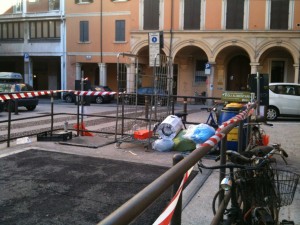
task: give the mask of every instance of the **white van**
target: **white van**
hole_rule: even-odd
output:
[[[21,74],[20,73],[10,72],[0,72],[0,96],[2,91],[2,93],[18,92],[23,91],[21,92],[31,91],[29,92],[34,91],[33,87],[28,84],[23,83],[23,78]],[[13,111],[15,108],[15,104],[17,104],[19,108],[20,107],[25,107],[27,110],[32,111],[35,109],[38,104],[38,98],[34,97],[29,97],[27,98],[21,98],[16,101],[12,100],[11,110]],[[4,108],[7,108],[8,102],[6,102],[8,101],[4,102]],[[0,112],[1,110],[1,105],[0,107]]]
[[[300,84],[292,83],[270,83],[269,86],[269,105],[267,109],[267,119],[270,120],[276,120],[278,116],[300,116]]]

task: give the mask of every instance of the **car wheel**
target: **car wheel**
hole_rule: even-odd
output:
[[[103,97],[99,96],[98,95],[95,99],[95,101],[97,104],[101,104],[105,102],[104,101]]]
[[[26,106],[26,109],[29,111],[33,111],[36,107],[36,105],[31,105],[33,106]]]
[[[68,103],[72,103],[73,101],[72,96],[68,95],[65,97],[65,101]]]
[[[277,108],[271,106],[271,108],[270,106],[267,110],[267,120],[272,120],[270,121],[275,120],[276,120],[279,115],[279,113],[278,109],[275,109]]]
[[[10,104],[10,111],[13,112],[15,111],[15,104],[16,103],[12,102]],[[6,111],[9,111],[9,102],[6,102],[4,107]]]

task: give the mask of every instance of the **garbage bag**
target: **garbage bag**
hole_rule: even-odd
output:
[[[168,139],[159,139],[155,140],[152,144],[152,149],[162,152],[167,152],[172,150],[174,145],[174,142],[172,140]]]
[[[193,141],[197,144],[201,144],[208,140],[209,138],[215,134],[215,129],[212,127],[206,124],[200,123],[202,124],[194,125],[190,125],[187,130],[186,135],[185,133],[184,137]]]
[[[174,144],[173,149],[175,151],[181,151],[179,152],[188,151],[194,151],[192,150],[196,149],[196,143],[191,140],[184,137],[185,133],[186,135],[187,130],[181,130],[173,140]]]

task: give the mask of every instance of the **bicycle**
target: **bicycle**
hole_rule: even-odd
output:
[[[219,128],[218,119],[220,108],[223,108],[223,103],[220,103],[216,102],[212,107],[208,108],[207,107],[207,112],[209,112],[209,115],[205,123],[211,126],[215,129]]]
[[[212,209],[214,214],[216,214],[216,201],[225,190],[228,194],[219,206],[224,209],[224,214],[228,218],[220,224],[263,225],[276,225],[278,221],[278,216],[280,207],[291,204],[297,185],[299,179],[299,175],[288,171],[274,168],[270,165],[276,161],[271,157],[276,154],[280,154],[284,160],[287,156],[286,152],[278,145],[273,145],[272,147],[268,146],[253,149],[247,154],[252,157],[242,155],[234,151],[228,150],[226,153],[232,163],[223,165],[209,167],[205,166],[199,161],[198,164],[199,171],[203,168],[212,169],[219,169],[224,168],[230,170],[228,176],[223,179],[221,183],[221,188],[215,195],[212,202]],[[231,201],[231,206],[228,208],[224,201]],[[292,224],[291,220],[281,224]]]
[[[260,119],[259,119],[255,121],[251,121],[248,123],[244,124],[244,126],[250,126],[250,130],[248,138],[248,143],[245,149],[245,151],[247,151],[254,148],[258,146],[265,146],[269,144],[269,137],[261,126],[261,124],[262,122],[266,125],[271,126],[273,126],[273,124],[268,123],[265,121],[264,120],[260,121]]]

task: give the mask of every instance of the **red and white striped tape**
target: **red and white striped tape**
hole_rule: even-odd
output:
[[[11,93],[5,94],[0,94],[0,99],[4,101],[4,100],[15,99],[28,98],[32,97],[36,97],[44,95],[48,95],[59,92],[61,91],[33,91],[31,92],[24,92],[9,94]]]
[[[154,225],[169,225],[171,221],[176,206],[180,195],[182,191],[184,183],[186,182],[192,170],[192,168],[188,171],[187,171],[181,183],[179,188],[176,193],[167,207],[163,212],[157,219],[153,224]],[[225,134],[220,132],[222,129],[232,123],[246,119],[246,117],[252,114],[254,110],[250,110],[250,106],[250,102],[247,106],[246,110],[245,110],[229,120],[224,122],[217,130],[215,134],[200,146],[209,146],[213,147],[218,144],[221,140],[221,139],[225,137]]]
[[[95,96],[102,95],[100,96],[110,95],[114,95],[117,93],[115,92],[111,92],[103,91],[105,92],[93,91],[83,91],[65,90],[51,90],[49,91],[37,91],[25,92],[15,93],[9,94],[11,93],[4,94],[0,94],[0,100],[5,101],[5,100],[14,99],[28,98],[32,97],[36,97],[46,95],[50,95],[55,93],[64,92],[74,92],[75,95],[86,96]]]
[[[100,96],[110,95],[114,95],[117,93],[115,92],[99,91],[74,91],[75,96],[76,95],[83,96],[95,96],[102,95]]]
[[[169,225],[171,221],[176,206],[184,185],[188,179],[189,176],[193,168],[193,167],[186,172],[176,193],[169,204],[163,212],[157,219],[153,224],[154,225]]]

